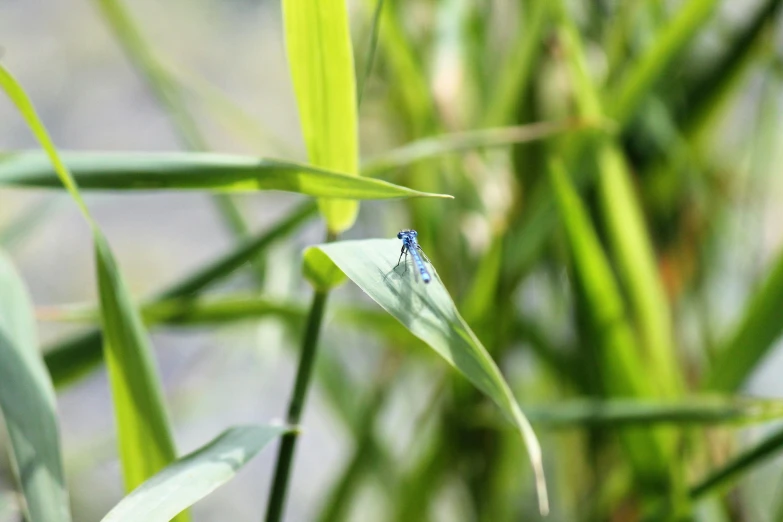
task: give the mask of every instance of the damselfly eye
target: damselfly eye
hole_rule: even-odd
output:
[[[398,239],[402,239],[403,235],[403,233],[401,230],[397,235]]]
[[[414,238],[417,237],[417,231],[413,230],[411,230],[410,233]]]

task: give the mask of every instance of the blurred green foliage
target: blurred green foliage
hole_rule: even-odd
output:
[[[728,520],[783,519],[783,503],[748,494],[763,465],[783,450],[783,430],[765,427],[760,442],[744,440],[738,431],[783,417],[779,402],[740,396],[783,335],[783,253],[767,246],[763,227],[744,227],[741,234],[760,240],[753,249],[736,245],[736,222],[749,216],[775,224],[767,195],[777,190],[775,149],[780,118],[780,0],[733,2],[712,0],[571,2],[564,0],[464,1],[454,0],[350,2],[351,47],[334,52],[323,41],[345,43],[341,18],[333,34],[308,30],[344,12],[342,2],[324,2],[310,21],[287,12],[286,43],[311,166],[390,182],[382,184],[360,180],[333,193],[364,200],[373,187],[397,196],[450,193],[455,200],[419,198],[363,204],[354,224],[356,202],[320,200],[332,241],[345,229],[351,237],[390,237],[400,228],[416,228],[423,247],[460,315],[424,327],[440,332],[436,343],[400,308],[387,312],[333,286],[342,280],[320,249],[307,250],[304,279],[316,283],[312,308],[298,291],[284,297],[262,294],[273,244],[294,243],[298,229],[318,216],[315,203],[306,202],[254,237],[234,201],[216,193],[229,184],[204,169],[181,167],[192,185],[215,193],[219,213],[238,243],[220,259],[164,289],[140,307],[147,326],[210,327],[264,317],[284,324],[286,346],[318,349],[313,379],[354,444],[320,506],[311,507],[321,520],[440,520],[500,522],[540,518],[524,443],[482,392],[492,386],[467,370],[470,381],[428,355],[426,343],[446,357],[460,342],[437,344],[451,335],[495,361],[510,389],[503,411],[516,411],[512,393],[541,442],[553,520]],[[101,14],[190,150],[210,148],[183,98],[187,93],[252,144],[262,135],[277,144],[274,122],[253,123],[213,84],[173,69],[117,0],[97,0]],[[44,348],[46,365],[58,391],[101,364],[101,334],[96,329]],[[354,340],[359,333],[377,340],[378,360],[359,383],[348,376],[357,369],[334,348],[334,338]],[[348,255],[355,280],[373,299],[373,255],[387,256],[388,246],[362,253],[371,242],[321,247]],[[422,370],[427,376],[404,428],[390,430],[386,417]],[[253,276],[246,293],[203,297],[206,289],[252,261]],[[131,189],[153,171],[117,158],[112,189]],[[328,175],[316,176],[320,192],[291,181],[292,171],[279,168],[278,183],[267,186],[321,197],[334,187]],[[0,230],[2,246],[34,230],[40,220],[29,214]],[[97,321],[97,311],[65,307],[49,312],[49,319]],[[745,260],[763,260],[762,269],[748,274],[724,261],[736,249]],[[14,183],[13,153],[0,160],[0,183]],[[87,153],[81,161],[100,174],[113,174]],[[742,282],[744,295],[726,294],[723,280]],[[38,176],[50,167],[31,155]],[[279,161],[297,162],[282,146]],[[426,304],[428,287],[414,288]],[[718,309],[735,310],[729,322]],[[249,443],[257,452],[267,440]],[[362,502],[369,489],[375,502]]]

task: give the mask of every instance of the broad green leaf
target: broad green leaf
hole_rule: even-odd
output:
[[[132,489],[175,458],[171,432],[167,422],[160,381],[157,377],[150,348],[138,313],[133,305],[105,238],[90,214],[80,194],[76,183],[38,117],[32,104],[14,78],[0,65],[0,84],[9,96],[44,149],[58,178],[67,189],[92,230],[96,257],[97,275],[105,340],[104,351],[108,360],[107,366],[113,402],[119,446],[126,488]]]
[[[585,297],[590,322],[597,338],[596,352],[605,390],[611,397],[655,397],[655,383],[651,381],[632,330],[625,314],[625,307],[609,263],[604,253],[585,207],[570,182],[561,164],[555,163],[549,168],[574,265],[578,283]],[[666,475],[666,467],[670,465],[669,456],[673,450],[671,442],[661,432],[642,430],[625,431],[629,455],[638,471],[650,477]]]
[[[358,177],[358,137],[357,104],[354,65],[345,0],[283,0],[283,14],[288,62],[298,106],[301,126],[310,164]],[[358,212],[358,203],[354,201],[320,200],[319,206],[330,231],[337,234],[351,227]]]
[[[781,252],[766,280],[752,298],[738,324],[719,351],[711,368],[705,377],[706,389],[725,392],[736,392],[750,376],[753,371],[774,346],[775,341],[783,334],[783,321],[781,321],[781,310],[783,310],[783,252]]]
[[[479,389],[490,397],[519,431],[527,447],[536,478],[540,510],[545,513],[549,510],[540,447],[536,437],[496,364],[462,318],[433,268],[433,282],[426,284],[416,278],[414,269],[409,266],[406,272],[402,263],[395,269],[400,250],[399,240],[345,241],[318,246],[351,280],[416,336],[427,344]]]
[[[62,154],[63,163],[67,166],[81,189],[124,190],[202,190],[236,192],[267,190],[289,191],[322,198],[382,199],[409,197],[452,197],[424,193],[379,180],[356,177],[300,164],[243,156],[203,153],[107,153],[74,152]],[[0,185],[58,188],[61,184],[45,155],[35,152],[17,152],[0,155]]]
[[[0,250],[0,353],[0,408],[9,437],[12,467],[21,488],[25,518],[33,522],[69,522],[71,518],[61,455],[54,389],[40,355],[31,303],[20,277],[7,257]]]
[[[345,275],[330,259],[321,249],[311,247],[305,250],[303,257],[303,272],[305,277],[317,291],[325,291],[340,285],[345,279]]]
[[[245,263],[264,252],[270,245],[291,233],[314,215],[317,207],[311,202],[306,202],[295,209],[275,225],[238,245],[233,250],[161,291],[152,299],[152,303],[188,296],[196,295],[215,282],[231,274]],[[93,330],[67,339],[45,350],[45,361],[56,387],[60,387],[72,382],[96,367],[102,359],[101,340],[101,332]]]
[[[174,462],[147,480],[116,505],[102,520],[102,522],[168,522],[178,514],[233,478],[240,469],[257,455],[267,444],[286,431],[285,427],[251,425],[230,428],[206,445],[190,454]]]

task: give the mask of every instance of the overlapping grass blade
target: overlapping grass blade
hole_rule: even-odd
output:
[[[0,250],[0,351],[0,409],[8,434],[12,467],[20,486],[24,517],[33,522],[70,522],[71,517],[61,455],[55,396],[51,380],[40,356],[31,302],[19,276],[8,258]]]
[[[399,253],[399,242],[394,240],[366,240],[362,241],[345,241],[313,247],[323,251],[344,273],[376,302],[465,376],[469,381],[493,400],[505,415],[518,429],[526,445],[535,474],[541,512],[549,511],[539,443],[527,420],[518,405],[496,364],[459,314],[451,298],[437,276],[428,284],[415,280],[412,268],[405,273],[401,264],[395,271],[395,263]]]
[[[524,30],[517,31],[517,39],[509,47],[509,55],[500,68],[496,91],[490,99],[484,122],[488,125],[497,125],[509,123],[517,113],[520,102],[525,98],[525,94],[531,82],[531,77],[542,47],[545,30],[549,23],[549,18],[552,2],[548,1],[533,1],[526,4],[529,9],[524,12]]]
[[[614,257],[619,265],[619,274],[622,282],[627,289],[634,312],[633,318],[638,327],[645,351],[653,369],[660,392],[666,397],[676,397],[683,388],[673,345],[673,329],[671,323],[671,315],[661,279],[657,269],[657,262],[652,242],[638,198],[635,192],[630,172],[618,145],[607,137],[597,139],[593,148],[595,161],[598,169],[598,186],[602,216],[605,222]],[[584,49],[577,31],[571,20],[564,11],[561,15],[561,31],[575,89],[581,118],[604,118],[602,105],[588,72]]]
[[[571,184],[561,164],[555,162],[551,167],[550,172],[573,261],[576,279],[588,306],[588,316],[597,340],[597,357],[606,393],[614,397],[652,397],[656,395],[654,384],[648,377],[648,372],[630,325],[625,314],[625,307],[608,261],[603,251],[586,209]],[[639,472],[651,478],[665,476],[670,463],[669,458],[673,449],[671,442],[659,432],[644,430],[626,431],[627,447],[630,458]]]
[[[737,326],[727,338],[726,342],[719,350],[714,361],[705,378],[705,387],[711,390],[726,392],[733,392],[738,390],[774,346],[775,341],[783,334],[783,321],[781,321],[781,310],[783,310],[783,251],[776,260],[768,277],[752,298]]]
[[[272,426],[251,426],[231,427],[206,445],[174,462],[147,480],[116,505],[102,520],[102,522],[167,522],[186,509],[234,477],[236,473],[269,443],[288,429],[284,427]]]
[[[77,184],[61,159],[45,128],[40,121],[31,102],[14,78],[0,66],[0,84],[19,111],[45,151],[60,181],[68,190],[92,230],[94,243],[105,338],[104,350],[108,360],[109,379],[113,394],[113,404],[117,427],[119,447],[126,489],[132,489],[175,458],[175,450],[164,404],[161,384],[156,374],[152,354],[138,313],[133,306],[127,289],[104,236],[92,218],[78,190]]]
[[[765,4],[757,10],[756,14],[727,46],[724,54],[712,62],[709,68],[694,81],[686,85],[686,89],[681,106],[688,109],[674,114],[686,134],[698,134],[701,129],[705,128],[713,115],[724,105],[721,101],[732,91],[732,87],[748,68],[760,43],[769,33],[768,29],[772,26],[783,4],[782,0],[767,0]]]
[[[718,2],[717,0],[688,0],[677,12],[673,19],[664,25],[660,34],[653,39],[654,44],[636,61],[620,83],[616,92],[607,100],[610,114],[623,127],[633,115],[642,100],[663,76],[671,62],[682,53],[688,43],[710,18]]]
[[[300,122],[310,164],[358,177],[358,123],[355,72],[349,28],[347,8],[344,0],[282,0],[287,55],[300,117]],[[351,227],[358,212],[357,201],[321,200],[319,206],[330,231],[337,234]]]
[[[315,215],[316,207],[314,203],[307,202],[295,209],[274,226],[237,246],[230,252],[161,291],[151,300],[152,304],[170,299],[195,296],[214,282],[227,276],[253,258],[259,255],[272,244],[289,234]],[[96,367],[101,361],[103,354],[101,348],[101,332],[93,330],[65,340],[45,350],[45,361],[56,387],[64,386],[74,381]]]
[[[445,195],[427,194],[379,180],[351,176],[306,165],[252,157],[205,153],[104,153],[74,152],[61,155],[81,189],[123,190],[200,190],[238,192],[265,190],[289,191],[322,198],[380,199],[410,197],[452,197]],[[58,188],[61,184],[44,154],[33,152],[19,152],[0,155],[0,185]]]

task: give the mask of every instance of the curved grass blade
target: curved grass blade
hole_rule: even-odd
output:
[[[62,154],[62,158],[81,189],[120,190],[201,190],[235,192],[266,190],[290,191],[321,198],[380,199],[411,197],[453,197],[420,192],[383,181],[352,176],[301,164],[244,156],[206,153],[108,153],[73,152]],[[0,185],[60,188],[61,183],[44,154],[36,152],[16,152],[0,155]]]
[[[295,209],[278,223],[254,237],[240,244],[227,254],[210,263],[160,292],[152,299],[152,303],[170,299],[196,295],[213,283],[229,275],[248,261],[254,258],[279,239],[289,234],[315,215],[317,209],[313,202],[306,202]],[[92,370],[101,362],[103,355],[101,348],[102,337],[100,331],[93,330],[65,340],[45,350],[45,362],[56,387],[67,385]]]
[[[356,85],[353,55],[345,0],[283,0],[282,5],[287,56],[300,118],[300,122],[310,164],[358,177],[358,160],[359,154]],[[358,201],[320,200],[319,206],[330,232],[336,235],[352,226],[358,213]]]
[[[0,251],[0,362],[0,408],[9,436],[12,467],[19,482],[24,500],[21,504],[26,519],[36,522],[69,522],[71,517],[61,455],[54,389],[39,352],[36,336],[36,329],[30,300],[19,276],[8,258]]]
[[[753,371],[773,347],[775,342],[783,333],[783,324],[780,313],[783,308],[783,252],[781,252],[766,280],[750,301],[736,329],[731,333],[723,347],[719,350],[712,367],[705,377],[705,387],[710,390],[726,392],[736,391],[749,377]]]
[[[415,335],[426,343],[473,384],[493,400],[519,431],[526,444],[535,475],[541,513],[548,513],[548,502],[540,447],[536,436],[494,361],[460,315],[447,291],[436,275],[430,284],[417,283],[410,269],[404,274],[401,264],[395,271],[395,265],[400,252],[400,241],[376,239],[360,241],[343,241],[318,246],[342,271],[367,294]]]
[[[0,84],[14,104],[45,151],[60,182],[65,186],[92,230],[105,338],[104,347],[108,362],[107,366],[113,401],[121,460],[126,488],[131,489],[175,459],[175,450],[162,395],[162,386],[157,376],[151,351],[139,314],[134,308],[126,286],[104,236],[91,216],[78,190],[77,184],[63,162],[29,99],[14,78],[0,65]]]
[[[234,477],[237,471],[258,454],[267,444],[286,431],[285,427],[251,425],[230,428],[206,445],[190,454],[177,460],[143,483],[115,506],[102,520],[102,522],[167,522],[186,509]]]

